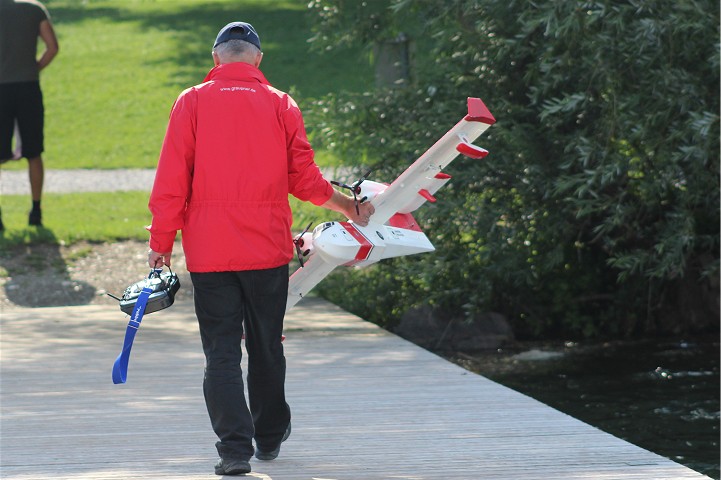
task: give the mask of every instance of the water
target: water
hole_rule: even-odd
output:
[[[713,478],[719,479],[719,342],[717,337],[711,339],[652,341],[584,346],[569,342],[550,350],[547,344],[529,352],[500,351],[493,355],[457,356],[453,360],[498,382],[532,397],[572,416],[641,447],[676,461]]]

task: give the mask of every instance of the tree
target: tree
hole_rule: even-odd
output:
[[[383,292],[393,289],[391,315],[382,312],[378,302],[348,306],[387,325],[408,307],[424,301],[471,318],[480,311],[497,310],[512,318],[518,332],[586,336],[718,329],[719,219],[719,4],[711,1],[560,1],[556,2],[429,0],[418,2],[396,0],[357,2],[315,0],[309,5],[317,20],[315,43],[326,47],[352,41],[367,44],[405,32],[416,40],[416,73],[413,85],[358,95],[337,95],[318,102],[310,120],[328,143],[363,160],[391,179],[463,115],[465,96],[482,96],[498,120],[482,143],[492,154],[480,162],[457,162],[452,165],[453,181],[439,193],[440,203],[417,212],[437,249],[437,254],[400,260],[355,274],[377,283]],[[354,280],[323,287],[328,295],[354,291]]]

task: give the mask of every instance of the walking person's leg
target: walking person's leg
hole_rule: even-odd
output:
[[[285,391],[286,364],[282,342],[283,323],[288,289],[288,265],[279,268],[249,272],[244,276],[245,310],[246,346],[248,353],[248,385],[249,401],[255,427],[256,457],[263,459],[271,459],[278,455],[277,451],[290,425],[290,408],[286,402]]]
[[[250,466],[247,462],[252,456],[254,452],[252,440],[254,433],[252,418],[245,399],[243,378],[240,364],[241,360],[241,339],[243,332],[243,305],[241,287],[235,272],[212,272],[208,273],[190,273],[194,289],[195,305],[206,362],[203,386],[206,404],[213,429],[220,440],[216,444],[220,460],[216,466],[216,474],[236,474],[250,472]]]
[[[40,226],[42,222],[41,215],[41,203],[44,178],[44,166],[42,156],[44,149],[44,109],[42,92],[40,88],[39,82],[28,82],[23,84],[20,93],[22,97],[22,103],[17,113],[17,120],[19,133],[22,140],[22,156],[28,159],[28,170],[32,200],[32,208],[30,212],[28,221],[29,225]]]
[[[41,210],[41,203],[44,178],[44,167],[42,157],[43,156],[39,155],[32,158],[28,158],[28,168],[30,185],[31,189],[32,207],[29,217],[29,225],[33,225],[38,226],[42,225]]]

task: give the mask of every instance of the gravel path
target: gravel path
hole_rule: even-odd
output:
[[[155,169],[116,169],[108,170],[86,169],[77,169],[59,170],[45,169],[43,193],[68,193],[81,192],[144,191],[151,192],[155,176]],[[8,170],[0,169],[0,195],[30,195],[30,188],[27,170]],[[322,168],[325,178],[347,181],[355,181],[349,168]],[[346,178],[349,174],[352,178]]]
[[[155,169],[126,169],[104,170],[76,169],[74,170],[46,170],[45,175],[43,193],[63,193],[113,191],[151,191],[155,175]],[[27,170],[1,170],[0,175],[0,194],[11,195],[31,194]]]
[[[127,286],[146,277],[149,271],[147,263],[147,243],[139,241],[123,241],[103,244],[81,242],[70,245],[44,244],[23,245],[0,250],[0,313],[4,308],[85,305],[107,305],[110,312],[120,313],[117,301],[113,300],[107,293],[119,296]],[[173,270],[180,276],[181,288],[176,296],[178,300],[192,298],[192,287],[185,263],[182,247],[178,241],[173,250]]]

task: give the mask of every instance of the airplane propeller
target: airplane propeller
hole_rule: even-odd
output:
[[[354,201],[355,203],[356,213],[359,214],[359,204],[366,200],[363,197],[359,202],[357,196],[361,191],[360,186],[363,181],[365,181],[372,171],[372,169],[370,169],[358,180],[354,184],[350,185],[336,181],[331,181],[331,184],[335,185],[341,188],[349,189],[353,195]]]
[[[303,245],[304,247],[303,235],[308,232],[312,225],[311,221],[302,233],[301,233],[292,240],[295,246],[297,255],[301,268],[305,267],[304,266],[304,262],[303,258],[310,252],[310,249],[302,250]]]

